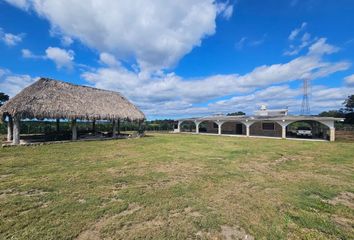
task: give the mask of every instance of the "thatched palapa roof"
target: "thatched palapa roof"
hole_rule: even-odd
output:
[[[7,115],[17,116],[22,119],[27,118],[35,118],[42,119],[47,118],[56,119],[60,118],[67,119],[106,120],[122,119],[135,120],[141,120],[145,119],[144,114],[134,105],[119,93],[85,86],[80,86],[64,82],[46,78],[42,78],[24,89],[18,94],[3,105],[0,109],[0,113],[3,117]]]

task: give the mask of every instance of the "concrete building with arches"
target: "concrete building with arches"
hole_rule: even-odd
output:
[[[179,119],[174,132],[188,132],[198,134],[211,134],[235,136],[254,137],[269,137],[285,139],[290,138],[301,138],[321,140],[335,141],[335,128],[334,123],[337,121],[343,121],[343,119],[330,117],[306,116],[302,116],[288,115],[288,109],[268,110],[263,105],[260,110],[256,111],[254,115],[250,116],[243,115],[239,116],[214,115],[205,117]],[[304,128],[308,130],[310,134],[306,136],[299,135],[299,130]]]

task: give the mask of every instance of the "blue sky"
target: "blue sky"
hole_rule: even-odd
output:
[[[48,77],[73,83],[119,91],[142,109],[149,119],[199,116],[237,111],[244,111],[250,114],[264,103],[270,108],[289,108],[290,112],[296,114],[300,111],[302,93],[301,86],[303,79],[309,79],[311,84],[310,103],[312,114],[329,109],[338,109],[348,94],[354,94],[354,26],[354,2],[350,0],[264,0],[214,1],[210,0],[148,1],[139,0],[123,1],[95,1],[3,0],[0,5],[0,90],[13,96],[23,88],[41,77]]]

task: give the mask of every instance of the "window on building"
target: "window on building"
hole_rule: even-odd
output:
[[[273,123],[262,123],[262,129],[265,130],[274,130],[275,128],[275,124]]]
[[[213,123],[213,128],[218,128],[218,125],[215,123]]]

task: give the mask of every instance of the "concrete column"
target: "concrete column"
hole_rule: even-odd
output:
[[[72,140],[74,140],[74,141],[78,139],[77,128],[77,123],[76,119],[72,119],[71,125],[72,131]]]
[[[14,117],[13,120],[13,144],[16,145],[20,144],[20,118],[18,117]]]
[[[246,126],[246,136],[249,137],[250,135],[250,129],[251,125],[255,122],[253,121],[246,120],[241,122]]]
[[[249,137],[250,135],[250,125],[246,125],[246,136]]]
[[[330,141],[335,141],[335,128],[330,128]]]
[[[196,133],[199,133],[199,128],[200,122],[195,122],[196,128]]]
[[[286,128],[291,122],[288,121],[284,119],[280,121],[276,121],[276,123],[280,125],[282,128],[282,133],[281,135],[282,139],[286,139]]]
[[[221,135],[222,133],[222,126],[224,122],[217,122],[218,126],[218,135]]]
[[[13,140],[13,120],[11,116],[8,116],[7,132],[7,141],[9,141],[9,142]]]
[[[178,125],[177,130],[177,132],[181,132],[181,126],[182,122],[180,121],[178,121],[177,127]]]
[[[285,139],[286,137],[286,126],[282,125],[282,139]]]
[[[116,120],[113,120],[112,123],[112,138],[115,138],[117,136],[116,132],[117,134],[117,129]]]

